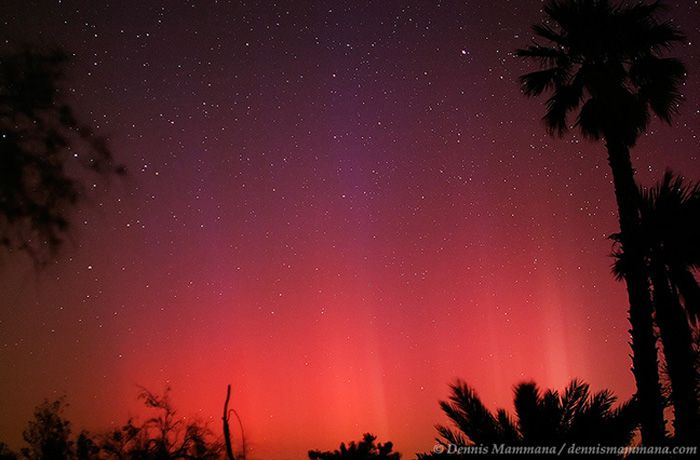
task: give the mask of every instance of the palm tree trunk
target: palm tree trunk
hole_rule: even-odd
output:
[[[674,423],[675,439],[682,445],[690,445],[696,443],[698,438],[698,402],[696,398],[696,382],[695,359],[692,334],[686,315],[671,287],[666,269],[662,264],[652,263],[652,281],[654,289],[654,303],[657,323],[663,345],[667,368],[671,386],[671,398],[674,409]]]
[[[628,315],[631,326],[632,371],[636,381],[637,391],[636,397],[639,403],[642,440],[646,445],[661,445],[665,440],[665,426],[663,414],[663,401],[660,388],[656,339],[653,328],[652,307],[648,278],[644,263],[639,236],[640,222],[638,211],[638,194],[628,148],[625,143],[608,136],[607,140],[608,160],[612,171],[621,233],[621,243],[628,262],[625,272],[629,303]]]

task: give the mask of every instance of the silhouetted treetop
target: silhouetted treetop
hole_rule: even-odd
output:
[[[521,76],[522,90],[527,96],[537,96],[545,92],[552,92],[546,104],[545,123],[552,133],[561,135],[569,129],[568,114],[580,107],[575,122],[585,136],[597,139],[614,135],[621,137],[626,145],[633,146],[638,135],[645,130],[649,122],[649,109],[664,121],[670,122],[682,98],[680,88],[686,73],[684,64],[677,59],[661,57],[661,53],[685,37],[671,22],[658,19],[658,15],[665,8],[661,2],[616,4],[608,0],[548,0],[544,6],[544,12],[551,21],[533,26],[533,33],[545,43],[537,42],[515,52],[519,56],[537,61],[543,69]]]
[[[71,424],[63,415],[65,405],[63,399],[52,401],[46,400],[34,410],[34,419],[29,422],[23,434],[24,439],[28,446],[20,451],[27,460],[68,459],[73,457],[74,442],[70,439],[71,429]]]
[[[340,448],[333,451],[327,451],[323,452],[316,450],[310,450],[308,453],[310,459],[329,460],[367,460],[371,459],[382,460],[399,460],[401,456],[399,452],[392,452],[393,446],[392,442],[380,443],[375,443],[377,437],[369,433],[365,433],[362,440],[357,444],[354,440],[348,445],[341,443]]]
[[[514,389],[515,417],[510,416],[505,410],[500,409],[493,413],[487,409],[474,389],[464,382],[458,381],[450,385],[451,393],[449,400],[440,402],[441,407],[454,426],[436,425],[439,436],[436,440],[441,447],[428,454],[419,454],[419,458],[425,459],[446,455],[450,458],[472,458],[470,454],[462,456],[455,453],[454,447],[484,446],[491,450],[494,445],[517,446],[560,446],[564,443],[583,445],[595,445],[624,446],[628,445],[638,424],[635,404],[631,400],[613,408],[617,398],[608,390],[592,393],[588,384],[574,379],[562,394],[554,390],[541,391],[534,382],[519,383]]]
[[[82,198],[83,190],[79,176],[83,169],[104,175],[113,173],[122,174],[125,170],[115,162],[104,138],[96,135],[89,125],[79,120],[63,89],[65,67],[69,60],[67,54],[61,50],[39,51],[27,49],[0,55],[0,244],[11,251],[24,251],[37,262],[45,262],[61,245],[69,226],[68,211]]]
[[[51,401],[46,400],[35,409],[33,419],[29,421],[23,435],[27,446],[21,449],[21,458],[28,460],[212,460],[222,458],[223,450],[222,446],[204,423],[195,419],[177,416],[170,400],[168,389],[161,395],[142,389],[139,396],[153,413],[151,417],[141,423],[131,418],[122,426],[102,434],[92,435],[86,431],[81,431],[77,437],[71,437],[71,423],[63,416],[66,405],[62,399]],[[15,460],[19,457],[5,444],[0,442],[0,460]]]
[[[17,460],[17,456],[4,442],[0,442],[0,460]]]
[[[213,441],[213,435],[206,425],[195,420],[189,420],[179,417],[170,399],[170,388],[166,389],[162,395],[156,394],[142,387],[138,398],[143,400],[146,406],[154,411],[153,415],[142,424],[138,424],[131,418],[124,426],[107,434],[100,445],[100,454],[102,459],[140,459],[149,460],[153,459],[166,460],[182,459],[197,460],[212,460],[220,458],[223,450],[220,443]]]

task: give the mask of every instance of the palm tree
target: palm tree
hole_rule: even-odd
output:
[[[636,188],[629,150],[649,124],[652,112],[664,121],[670,122],[682,97],[679,88],[685,76],[685,67],[678,59],[661,57],[661,52],[684,37],[670,22],[659,21],[656,16],[662,8],[661,2],[615,5],[609,0],[550,0],[543,6],[549,21],[533,27],[534,33],[548,44],[534,43],[526,48],[517,50],[518,56],[536,61],[543,69],[521,76],[522,89],[527,96],[538,96],[545,92],[550,93],[543,119],[551,135],[562,135],[569,130],[569,113],[577,112],[574,124],[586,138],[605,141],[614,184],[622,243],[629,260],[629,268],[625,273],[629,302],[629,313],[633,367],[640,407],[642,436],[646,444],[657,444],[665,439],[662,400],[659,381],[656,339],[653,329],[651,299],[639,243],[639,215]]]
[[[607,389],[591,395],[589,385],[574,379],[561,396],[557,391],[547,390],[543,395],[534,382],[519,383],[514,389],[515,419],[501,408],[494,415],[485,407],[475,390],[461,380],[451,385],[451,395],[448,401],[440,401],[441,408],[453,424],[454,428],[442,425],[435,426],[440,436],[437,440],[439,447],[433,450],[439,454],[454,452],[455,448],[449,446],[483,446],[493,449],[497,446],[504,445],[517,449],[526,446],[557,449],[564,443],[582,446],[628,446],[638,423],[634,399],[613,408],[617,398]],[[488,452],[502,457],[503,452],[492,451]],[[418,458],[430,458],[437,455],[423,455]],[[520,449],[520,455],[529,451]]]
[[[660,332],[671,390],[671,400],[673,404],[675,436],[678,441],[685,444],[696,442],[700,428],[699,406],[696,395],[698,383],[695,367],[696,353],[691,323],[696,323],[698,318],[697,293],[700,289],[692,271],[700,266],[700,184],[689,184],[680,177],[674,176],[669,170],[658,185],[647,190],[640,188],[641,236],[644,246],[649,275],[653,288],[653,298],[656,322]],[[623,277],[627,263],[625,254],[617,251],[614,272],[618,277]],[[612,237],[619,241],[619,233]]]

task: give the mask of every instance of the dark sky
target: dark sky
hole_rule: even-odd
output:
[[[137,384],[158,390],[170,384],[180,412],[211,420],[216,429],[227,382],[234,385],[234,402],[242,417],[255,458],[303,458],[308,448],[330,448],[370,430],[408,456],[432,446],[434,423],[443,421],[437,403],[454,377],[462,377],[478,389],[488,407],[508,406],[512,384],[532,377],[543,386],[560,388],[576,376],[628,398],[632,393],[624,286],[611,279],[608,235],[617,229],[612,187],[603,146],[572,135],[560,140],[548,138],[540,121],[544,100],[526,100],[520,93],[516,77],[530,68],[511,54],[531,41],[530,25],[542,19],[540,0],[283,2],[171,1],[7,1],[0,3],[0,48],[9,49],[24,43],[62,46],[76,55],[66,83],[79,114],[99,128],[130,172],[125,180],[90,179],[88,200],[74,215],[74,232],[59,261],[37,274],[25,258],[5,257],[0,268],[0,438],[18,448],[24,423],[42,398],[66,395],[74,425],[100,431],[138,413]],[[666,167],[699,179],[700,79],[696,42],[700,41],[700,7],[697,1],[671,1],[669,14],[689,37],[674,51],[690,68],[685,102],[673,128],[655,121],[632,153],[642,183],[657,181]]]

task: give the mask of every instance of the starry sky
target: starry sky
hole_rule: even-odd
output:
[[[159,391],[168,384],[180,413],[210,421],[217,432],[226,384],[233,384],[233,403],[243,419],[253,458],[303,458],[309,448],[330,449],[369,430],[408,456],[431,448],[435,423],[444,421],[436,401],[447,396],[449,382],[460,376],[476,387],[488,407],[509,406],[512,385],[527,378],[558,389],[577,376],[626,398],[632,395],[624,287],[609,276],[611,243],[606,236],[617,229],[612,186],[603,146],[571,134],[563,139],[548,138],[542,124],[543,100],[526,100],[520,93],[516,77],[533,67],[514,58],[512,51],[531,42],[530,25],[542,20],[541,0],[228,2],[211,0],[114,2],[13,0],[0,3],[0,48],[9,49],[24,43],[61,46],[75,54],[65,87],[79,114],[109,138],[113,152],[130,171],[124,179],[87,178],[87,201],[73,213],[73,231],[58,261],[38,273],[26,258],[3,255],[0,270],[0,438],[19,448],[23,425],[42,398],[66,395],[73,425],[98,431],[121,424],[131,415],[140,415],[137,384]],[[632,153],[642,183],[657,181],[667,167],[699,179],[700,76],[696,44],[700,39],[700,7],[695,0],[675,0],[669,12],[689,38],[674,50],[689,66],[685,105],[672,128],[655,121]]]

